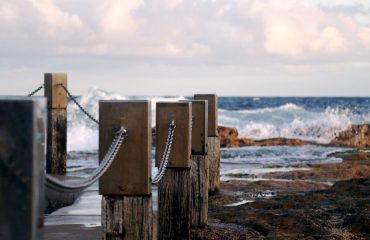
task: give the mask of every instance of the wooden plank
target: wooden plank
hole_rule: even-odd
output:
[[[174,239],[179,240],[186,240],[190,239],[191,211],[191,188],[190,169],[185,169],[173,168],[167,170],[163,178],[159,183],[158,190],[158,239],[165,240],[170,240]]]
[[[192,190],[192,215],[191,220],[192,218],[191,226],[197,228],[206,226],[208,221],[208,192],[209,176],[209,172],[208,159],[206,155],[191,155],[192,166],[191,169],[191,174],[192,182],[191,180]]]
[[[0,240],[36,240],[43,239],[42,231],[43,225],[44,175],[46,129],[46,100],[40,97],[34,98],[0,97],[0,202]]]
[[[122,218],[123,220],[123,196],[103,196],[102,199],[102,223],[103,235],[103,239],[117,237],[117,239],[122,238],[124,230],[123,229]]]
[[[174,134],[174,138],[170,155],[169,162],[167,168],[190,168],[191,166],[190,160],[191,148],[191,118],[192,106],[190,102],[158,102],[156,106],[157,111],[156,112],[156,166],[158,167],[160,163],[165,147],[167,139],[168,134],[168,130],[170,121],[175,120],[176,128]]]
[[[151,240],[152,240],[152,230],[153,226],[152,209],[152,196],[139,197],[125,196],[124,195],[122,204],[123,208],[123,226],[124,232],[123,239]]]
[[[67,151],[67,109],[49,109],[47,114],[48,118],[47,131],[47,142],[46,167],[47,173],[61,175],[66,175]]]
[[[111,144],[117,130],[122,126],[128,131],[128,135],[125,139],[118,153],[111,166],[104,175],[100,178],[99,193],[103,195],[123,195],[127,196],[132,195],[151,195],[151,189],[151,109],[149,101],[134,101],[130,100],[120,101],[112,100],[114,101],[99,101],[99,117],[100,121],[99,128],[99,160],[103,158]]]
[[[48,108],[53,109],[66,109],[67,107],[68,101],[67,94],[65,91],[59,84],[63,84],[67,89],[67,74],[65,73],[45,73],[44,78],[44,84],[45,96],[48,100],[47,104]]]
[[[214,137],[218,136],[217,128],[218,122],[218,99],[217,95],[213,94],[195,94],[194,96],[194,100],[207,100],[208,102],[208,136],[210,137]]]
[[[123,239],[152,240],[152,230],[153,226],[152,209],[152,195],[147,196],[103,196],[102,201],[102,219],[103,239],[117,239],[121,240]]]
[[[66,150],[67,144],[67,95],[64,89],[58,84],[62,84],[67,88],[67,74],[63,73],[45,73],[44,78],[44,84],[45,96],[47,99],[48,114],[47,115],[48,119],[47,130],[47,149],[46,160],[47,158],[46,167],[47,173],[53,174],[66,175],[67,148]]]
[[[207,144],[208,148],[207,161],[208,159],[209,169],[209,195],[213,195],[218,193],[220,188],[220,141],[219,137],[208,137]]]
[[[206,139],[208,135],[208,102],[205,100],[193,100],[192,103],[192,137],[191,154],[194,155],[202,155],[206,154],[207,150],[206,145]]]

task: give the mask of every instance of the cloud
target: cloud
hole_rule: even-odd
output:
[[[14,49],[28,41],[29,49],[50,54],[69,56],[111,56],[128,59],[140,59],[144,62],[158,60],[170,63],[175,59],[187,62],[191,59],[228,65],[270,61],[272,55],[287,62],[293,62],[297,60],[312,61],[325,57],[328,61],[341,61],[349,57],[365,59],[369,52],[369,31],[370,23],[366,17],[370,11],[359,0],[351,4],[341,1],[338,5],[334,1],[312,0],[299,1],[287,0],[243,0],[221,1],[205,0],[201,1],[191,0],[187,1],[179,0],[101,0],[81,1],[31,0],[25,1],[16,0],[0,2],[0,27],[8,30],[9,34],[0,36],[1,40]],[[0,52],[9,51],[4,48]]]
[[[209,47],[198,43],[194,43],[189,46],[185,47],[180,47],[173,44],[169,44],[165,46],[165,53],[170,57],[183,57],[206,56],[209,52]]]
[[[53,0],[31,0],[32,5],[38,14],[38,18],[40,19],[40,23],[42,27],[40,29],[41,34],[44,34],[49,37],[58,37],[66,33],[69,35],[74,32],[81,30],[83,28],[83,24],[81,20],[77,14],[68,13],[64,11],[53,2]]]
[[[127,36],[128,34],[132,34],[137,27],[137,23],[133,17],[133,13],[136,9],[144,4],[144,0],[103,0],[99,5],[99,10],[101,13],[99,17],[100,19],[100,27],[102,31],[102,34],[108,34],[108,37],[119,38]]]
[[[359,30],[357,35],[364,47],[370,50],[370,27],[366,28],[362,28]]]
[[[2,1],[4,2],[0,2],[0,25],[10,24],[14,21],[16,20],[19,15],[18,8],[14,3],[10,2]]]
[[[165,2],[167,6],[167,8],[171,9],[175,9],[177,7],[181,4],[182,4],[183,0],[165,0]]]
[[[303,2],[283,1],[284,4],[278,5],[274,4],[270,1],[254,1],[249,11],[250,16],[261,23],[264,30],[264,49],[268,53],[297,58],[310,57],[313,55],[332,54],[338,54],[345,53],[350,50],[348,40],[337,26],[342,26],[342,19],[338,16],[334,16],[323,11],[318,7]],[[336,18],[334,22],[332,18]]]

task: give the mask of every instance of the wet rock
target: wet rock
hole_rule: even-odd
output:
[[[369,148],[370,146],[370,125],[368,124],[361,124],[359,125],[353,125],[351,126],[347,129],[339,133],[330,143],[330,145],[338,146],[343,147],[367,148]]]
[[[363,178],[361,179],[342,181],[338,182],[328,189],[310,191],[303,194],[285,194],[284,191],[279,193],[276,197],[261,199],[257,201],[233,207],[226,207],[222,204],[231,200],[230,196],[222,194],[216,197],[210,197],[210,211],[209,218],[218,219],[225,224],[235,224],[249,230],[253,230],[267,239],[369,239],[370,235],[370,178]]]
[[[199,229],[192,229],[192,235],[191,239],[196,240],[218,240],[220,239],[227,240],[254,239],[256,240],[261,239],[266,239],[255,230],[234,224],[214,223],[209,223],[205,228]]]
[[[220,146],[228,148],[248,146],[280,146],[278,145],[297,146],[310,144],[314,144],[314,143],[302,140],[296,139],[279,138],[275,138],[260,140],[253,140],[249,138],[239,138],[239,134],[237,129],[232,127],[222,126],[219,125],[217,129],[220,137]]]
[[[246,137],[239,137],[239,133],[237,129],[233,127],[224,126],[220,125],[217,127],[218,133],[220,137],[220,146],[226,148],[232,148],[248,146],[258,146],[262,147],[267,146],[293,146],[312,145],[316,145],[345,147],[366,148],[370,148],[370,124],[362,124],[360,125],[353,125],[346,130],[340,132],[336,138],[332,140],[329,144],[320,144],[315,142],[298,139],[282,138],[274,138],[258,140],[254,140]],[[153,146],[155,143],[155,126],[152,130],[153,140]]]
[[[237,129],[235,128],[230,127],[222,126],[219,125],[217,128],[218,133],[220,137],[220,146],[223,147],[228,147],[226,148],[234,147],[249,146],[253,144],[253,142],[251,139],[245,138],[238,138],[238,136],[239,134]]]
[[[262,140],[254,141],[254,146],[295,146],[308,145],[315,144],[312,142],[306,141],[298,139],[277,138],[276,138],[272,138],[270,139],[266,139]]]
[[[308,164],[300,167],[308,167],[307,171],[298,170],[289,172],[271,173],[264,175],[264,179],[269,176],[270,180],[250,181],[233,180],[221,182],[220,195],[209,197],[209,218],[218,220],[218,224],[233,224],[244,227],[248,231],[256,231],[262,238],[271,239],[370,239],[370,154],[366,152],[355,152],[339,153],[332,156],[343,158],[342,162],[327,164]],[[242,205],[226,206],[241,200],[253,200]],[[332,179],[333,185],[326,182]],[[283,178],[286,179],[282,181],[275,178]]]

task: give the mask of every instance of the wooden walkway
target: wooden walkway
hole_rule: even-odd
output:
[[[94,184],[86,189],[73,205],[57,210],[45,218],[44,237],[45,240],[87,240],[85,239],[94,240],[102,239],[101,216],[101,196],[98,195],[98,181]],[[156,225],[157,205],[157,187],[153,185],[153,230],[154,234],[153,239],[156,239],[157,223]]]
[[[102,230],[100,226],[98,227],[86,227],[83,225],[58,225],[56,226],[46,226],[44,232],[44,239],[47,240],[66,240],[64,239],[73,240],[86,240],[84,239],[95,240],[102,239]]]

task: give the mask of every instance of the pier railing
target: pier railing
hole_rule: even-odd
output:
[[[156,108],[156,131],[155,138],[157,175],[152,178],[151,173],[152,132],[151,123],[151,103],[147,100],[100,100],[99,105],[99,120],[93,117],[77,100],[68,89],[66,74],[54,73],[46,73],[44,79],[44,83],[27,96],[33,96],[43,88],[47,104],[43,103],[43,98],[24,98],[13,100],[0,100],[0,105],[9,106],[14,113],[18,111],[12,104],[19,103],[24,104],[32,102],[38,111],[42,110],[41,122],[23,123],[23,127],[34,129],[46,133],[47,137],[41,138],[31,134],[29,140],[30,146],[44,146],[37,149],[31,147],[29,151],[39,151],[31,156],[33,166],[37,171],[28,172],[32,182],[23,182],[28,186],[26,194],[32,195],[29,212],[33,214],[29,221],[29,239],[42,239],[39,230],[42,226],[42,216],[34,213],[42,208],[44,178],[47,187],[59,192],[81,191],[99,179],[99,194],[103,195],[102,206],[102,215],[103,239],[153,239],[152,200],[152,184],[158,184],[158,239],[190,239],[191,228],[205,227],[207,223],[208,201],[208,193],[217,193],[219,186],[219,147],[217,133],[217,95],[195,95],[194,101],[167,102],[158,102]],[[80,110],[99,126],[99,166],[89,177],[78,182],[67,183],[54,176],[66,174],[67,111],[68,97],[78,106]],[[3,154],[1,140],[5,133],[0,132],[0,171],[4,172],[10,169],[10,175],[0,176],[5,185],[19,175],[11,175],[31,163],[29,159],[12,151],[6,153],[13,158],[18,159],[21,165],[14,167]],[[0,118],[0,129],[23,119],[24,115],[32,116],[36,110],[22,111],[9,118]],[[0,239],[13,239],[17,226],[0,234]],[[5,211],[3,196],[9,191],[1,185],[0,194],[0,211]],[[1,216],[0,228],[6,227],[9,221]],[[46,172],[41,171],[44,160],[46,164]],[[13,136],[16,140],[20,132],[15,131]],[[46,157],[42,150],[46,143]],[[35,222],[41,222],[38,226]]]

